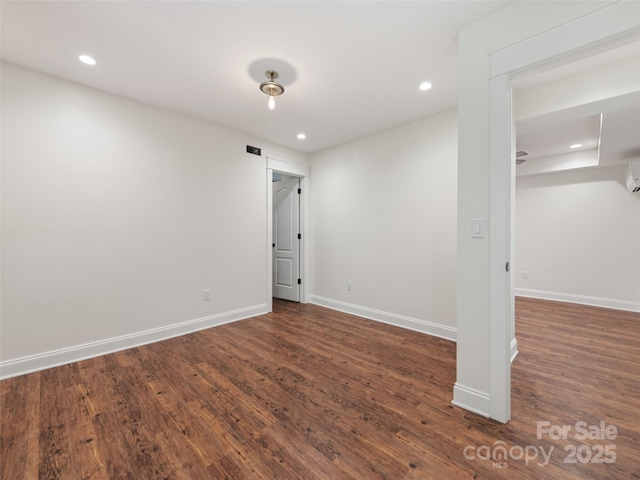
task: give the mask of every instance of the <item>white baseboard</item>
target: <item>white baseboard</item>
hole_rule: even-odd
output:
[[[456,341],[457,332],[456,328],[409,317],[356,305],[315,295],[310,295],[309,298],[310,303],[373,320],[416,331],[453,341]]]
[[[0,379],[5,379],[38,371],[139,346],[194,332],[200,330],[256,316],[267,313],[267,303],[204,317],[167,326],[98,341],[43,353],[0,362]]]
[[[490,418],[490,399],[488,394],[460,384],[456,382],[454,385],[452,404],[459,407],[485,417]]]
[[[512,363],[518,354],[517,338],[514,338],[511,343],[510,348],[511,349],[510,362]]]
[[[532,289],[516,288],[515,293],[516,296],[572,303],[580,304],[599,307],[636,312],[640,312],[640,302],[622,300],[563,293],[552,292]]]

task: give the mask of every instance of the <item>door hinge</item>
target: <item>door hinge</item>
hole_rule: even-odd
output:
[[[298,232],[297,238],[300,239],[302,238],[301,234],[299,233]]]
[[[509,273],[509,263],[507,260],[505,268],[507,273],[508,271]]]
[[[298,194],[301,194],[302,192],[301,188],[298,188]]]
[[[297,282],[299,286],[302,282],[302,281],[299,277]]]

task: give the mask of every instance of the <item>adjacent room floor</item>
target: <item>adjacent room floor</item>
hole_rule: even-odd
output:
[[[520,353],[512,367],[512,422],[503,425],[450,405],[455,377],[455,343],[315,306],[276,301],[273,313],[130,350],[1,381],[0,479],[5,480],[28,479],[332,479],[619,479],[640,478],[640,314],[538,300],[517,299],[517,331]]]

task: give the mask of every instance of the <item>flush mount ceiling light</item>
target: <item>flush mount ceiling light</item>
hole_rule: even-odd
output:
[[[432,84],[429,82],[425,81],[419,85],[419,89],[422,91],[426,91],[432,88]]]
[[[278,73],[273,70],[266,70],[265,75],[270,79],[260,84],[260,90],[269,96],[268,106],[272,111],[275,107],[275,97],[280,95],[284,93],[284,87],[280,84],[274,81],[278,78]]]
[[[520,165],[524,163],[527,160],[524,158],[523,157],[528,155],[528,152],[524,151],[517,151],[515,155],[516,155],[516,165]]]
[[[577,143],[579,144],[574,144],[569,146],[570,149],[574,149],[582,147],[582,144],[581,144]]]
[[[87,55],[81,55],[78,57],[80,61],[88,65],[96,65],[96,61],[91,57]]]

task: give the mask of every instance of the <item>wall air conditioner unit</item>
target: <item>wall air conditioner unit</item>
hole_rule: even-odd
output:
[[[640,193],[640,161],[629,162],[629,164],[626,175],[626,185],[630,192],[636,193]]]

